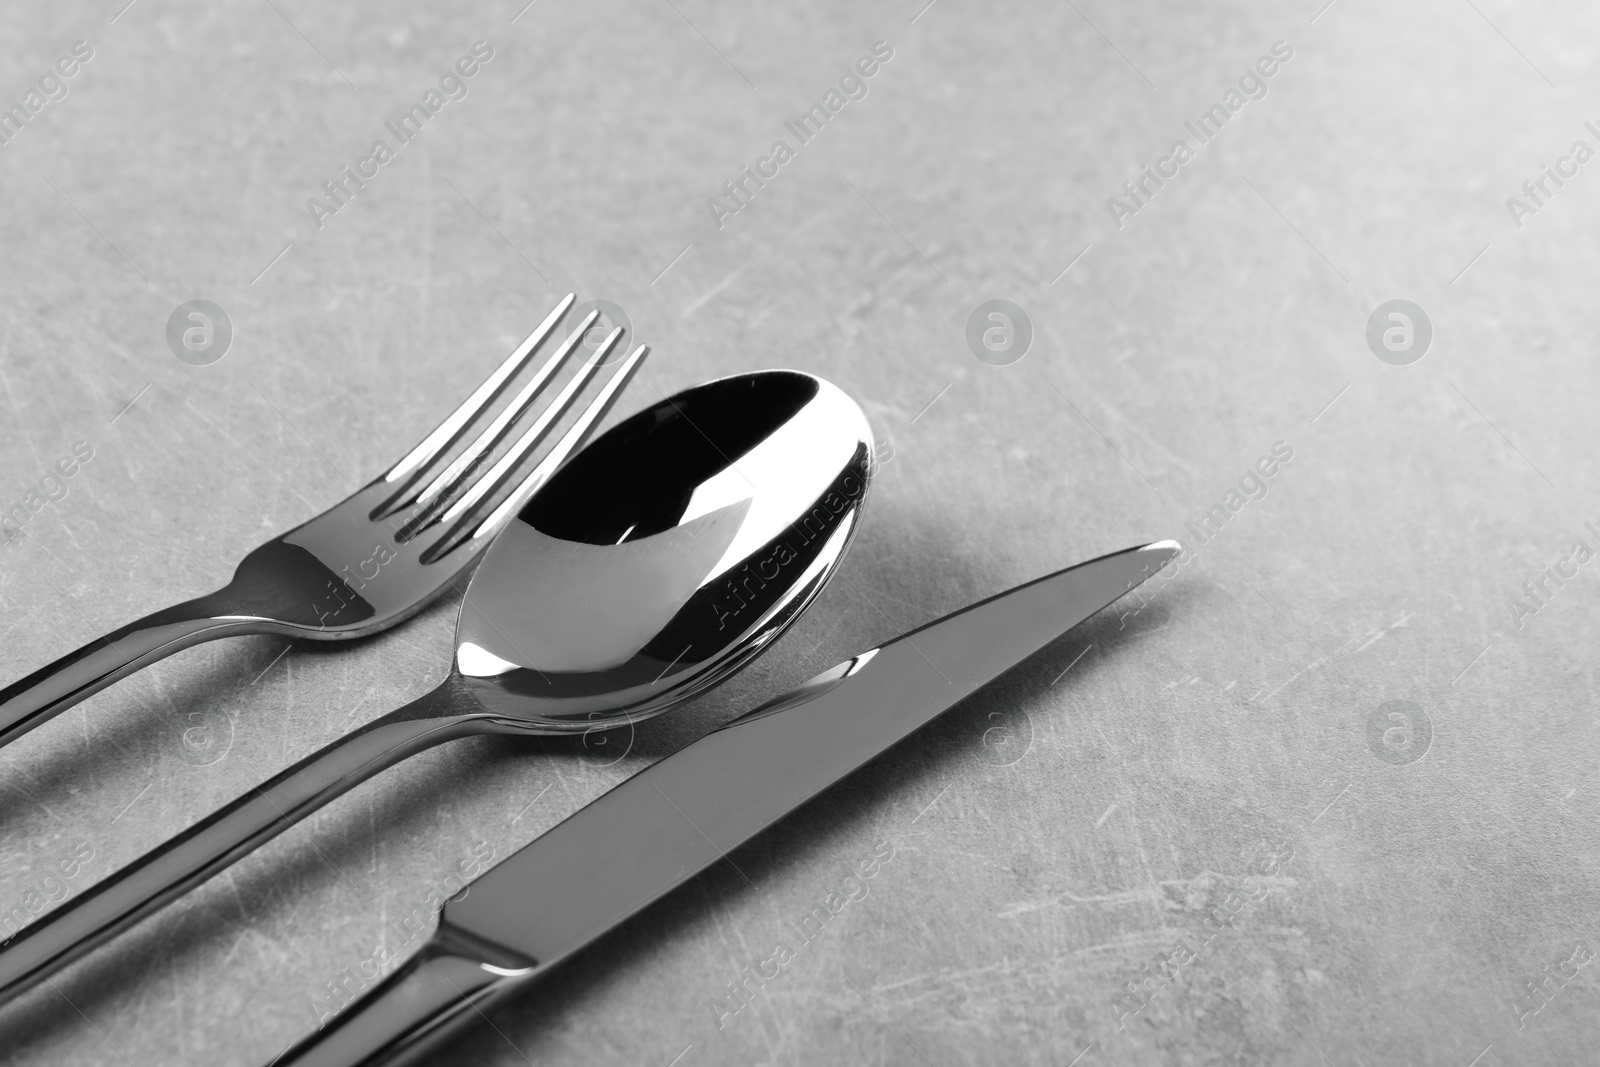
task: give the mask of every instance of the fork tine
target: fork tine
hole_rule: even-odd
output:
[[[452,521],[466,512],[501,485],[511,469],[531,452],[572,404],[610,355],[624,332],[621,327],[615,327],[591,358],[505,455],[455,503],[442,515],[442,521]]]
[[[602,389],[577,421],[520,485],[473,533],[474,540],[490,537],[535,494],[570,454],[583,444],[595,426],[606,414],[650,351],[648,345],[640,345],[628,358]]]
[[[445,498],[439,498],[409,521],[395,536],[401,541],[409,541],[438,523],[452,521],[476,505],[503,482],[508,472],[528,454],[547,434],[552,426],[567,410],[613,349],[623,330],[618,327],[613,330],[594,355],[563,388],[553,401],[539,415],[510,449],[458,499],[440,513]]]
[[[570,292],[520,346],[476,389],[474,393],[385,475],[384,482],[393,483],[419,470],[452,442],[461,432],[493,399],[511,376],[515,374],[554,328],[575,301],[575,294]]]
[[[469,447],[428,485],[416,498],[415,503],[427,505],[436,499],[445,500],[456,489],[465,472],[485,458],[500,441],[514,420],[518,419],[538,396],[582,340],[601,313],[593,309],[510,403]]]
[[[648,345],[640,345],[622,364],[566,433],[515,490],[480,523],[477,514],[462,506],[463,516],[447,534],[422,554],[421,562],[431,563],[449,553],[466,541],[483,541],[493,536],[515,515],[572,453],[585,441],[596,425],[610,409],[650,351]],[[617,328],[597,353],[592,365],[597,367],[623,331]],[[498,479],[486,477],[478,486],[491,485],[491,489],[505,480],[503,471]],[[478,495],[480,500],[491,491],[487,489]],[[458,511],[454,508],[445,518],[453,517]]]

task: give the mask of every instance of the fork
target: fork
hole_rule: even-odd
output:
[[[274,634],[325,641],[354,639],[388,629],[419,611],[473,564],[490,541],[600,422],[647,354],[648,346],[640,345],[619,366],[562,437],[510,494],[515,469],[538,446],[610,357],[624,331],[616,328],[498,460],[483,469],[594,325],[600,312],[590,312],[493,420],[448,464],[444,459],[551,335],[576,299],[570,292],[468,399],[383,475],[315,518],[253,549],[239,564],[230,583],[215,592],[155,612],[99,638],[0,691],[0,746],[8,744],[57,714],[129,674],[178,651],[206,641],[246,634]]]

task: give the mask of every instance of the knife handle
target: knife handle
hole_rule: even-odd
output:
[[[346,1008],[330,1022],[274,1060],[268,1067],[394,1067],[413,1063],[462,1030],[481,1022],[488,1009],[528,985],[539,968],[536,962],[455,929],[441,920],[433,937],[401,967]]]

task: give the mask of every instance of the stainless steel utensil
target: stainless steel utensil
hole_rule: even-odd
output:
[[[472,578],[458,620],[455,670],[436,690],[325,747],[0,943],[0,1002],[9,999],[176,898],[360,782],[428,747],[473,734],[554,734],[606,729],[658,714],[726,678],[757,655],[813,601],[840,561],[858,526],[870,479],[871,434],[863,413],[842,391],[820,379],[792,371],[769,371],[721,379],[663,400],[608,430],[554,475],[496,540]]]
[[[648,350],[642,345],[625,360],[547,457],[507,496],[515,468],[548,434],[616,348],[623,331],[616,329],[546,408],[529,422],[528,411],[593,325],[598,313],[588,315],[481,434],[446,466],[445,457],[555,329],[575,299],[570,293],[475,392],[402,460],[370,484],[318,516],[248,553],[225,588],[155,613],[115,630],[0,691],[0,745],[7,744],[69,707],[142,667],[195,644],[228,636],[267,633],[319,640],[345,640],[388,629],[417,612],[467,569],[520,506],[583,440],[624,388]],[[527,421],[527,428],[504,455],[485,471],[481,469],[511,430]]]
[[[444,906],[434,935],[415,956],[316,1033],[273,1062],[280,1067],[370,1067],[411,1063],[541,977],[570,955],[719,859],[1147,578],[1178,553],[1177,542],[1166,541],[1104,556],[1002,593],[853,658],[652,765],[580,810],[470,884],[470,892]]]

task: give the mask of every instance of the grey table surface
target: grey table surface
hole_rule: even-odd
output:
[[[0,15],[0,103],[20,102],[30,121],[0,149],[0,510],[28,509],[24,532],[0,546],[0,677],[17,677],[122,622],[222,584],[244,551],[339,499],[409,448],[567,291],[620,304],[655,353],[616,415],[711,376],[782,365],[822,374],[855,396],[892,449],[852,556],[811,614],[741,677],[604,751],[485,739],[440,748],[366,785],[0,1013],[0,1057],[13,1064],[262,1065],[319,1022],[332,982],[409,943],[395,920],[431,903],[459,867],[508,854],[650,761],[850,654],[1020,580],[1147,539],[1182,537],[1192,555],[1146,599],[1103,614],[816,802],[615,934],[435,1060],[438,1064],[1571,1064],[1595,1061],[1600,892],[1596,718],[1600,462],[1593,451],[1600,169],[1573,142],[1600,149],[1600,8],[1547,2],[1033,3],[402,2],[71,0]],[[259,780],[434,684],[447,672],[455,605],[441,602],[395,633],[341,648],[250,637],[198,647],[117,685],[0,753],[0,910],[76,893]],[[726,990],[874,853],[878,876],[735,1013]],[[223,307],[235,336],[221,361],[191,367],[167,349],[168,315],[194,297]],[[493,55],[408,145],[385,131],[480,40]],[[1032,340],[980,361],[966,340],[969,315],[992,298],[1020,306]],[[787,129],[878,43],[891,54],[807,143]],[[1396,351],[1368,344],[1368,317],[1394,298],[1415,302],[1433,332]],[[382,138],[395,154],[335,215],[306,204]],[[707,205],[781,139],[791,154],[739,211]],[[79,441],[93,451],[56,501],[28,497]],[[45,76],[82,39],[94,53],[60,84]],[[1204,144],[1188,127],[1220,102],[1227,124]],[[1191,527],[1220,504],[1227,523],[1202,543]]]

